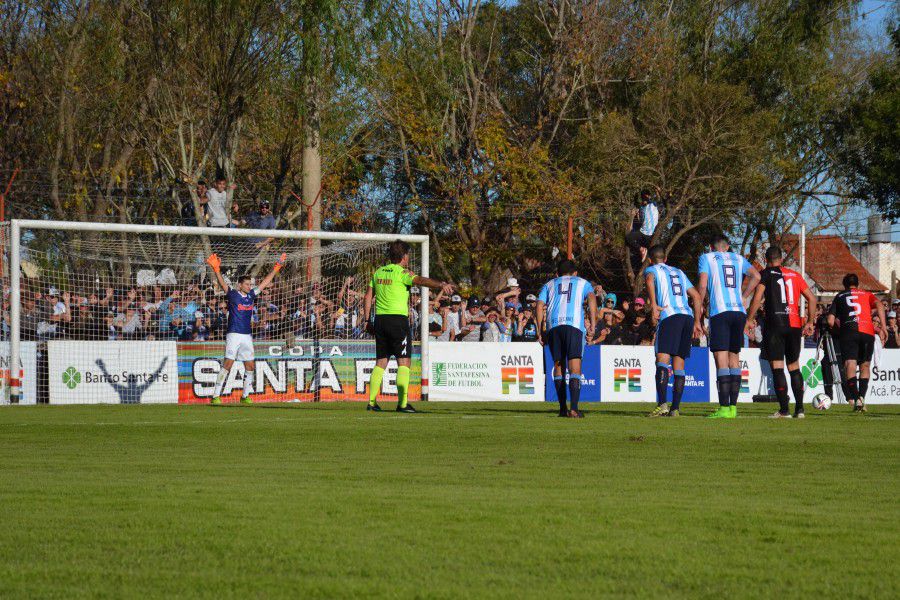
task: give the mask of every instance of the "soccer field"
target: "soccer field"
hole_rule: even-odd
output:
[[[585,420],[557,419],[554,405],[534,403],[420,404],[424,414],[366,413],[361,403],[320,405],[8,407],[0,410],[0,597],[125,597],[542,597],[898,597],[900,550],[900,407],[874,406],[866,416],[852,416],[845,405],[797,422],[763,419],[775,406],[744,408],[736,421],[701,419],[711,407],[690,405],[680,420],[643,419],[648,406],[607,404],[588,407]]]

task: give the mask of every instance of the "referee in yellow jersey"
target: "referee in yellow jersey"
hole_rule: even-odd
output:
[[[425,286],[435,290],[442,289],[447,295],[453,292],[452,284],[414,275],[408,268],[410,245],[398,239],[390,244],[388,250],[388,263],[375,271],[370,281],[364,304],[364,321],[370,333],[374,333],[376,348],[376,365],[371,374],[369,396],[368,411],[382,411],[376,400],[390,356],[397,358],[398,368],[397,380],[398,396],[397,412],[416,413],[415,409],[406,402],[409,383],[412,340],[409,319],[409,296],[411,286]],[[375,310],[373,323],[371,320],[373,301]]]

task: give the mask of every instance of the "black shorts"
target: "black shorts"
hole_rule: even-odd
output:
[[[560,325],[550,329],[547,335],[547,344],[554,362],[564,362],[573,359],[581,359],[583,356],[584,340],[584,333],[579,329],[575,327],[567,325]]]
[[[376,349],[376,360],[387,359],[394,357],[398,359],[410,357],[412,343],[409,320],[407,316],[401,315],[376,315],[374,322],[374,333]]]
[[[684,314],[676,314],[663,319],[658,323],[656,337],[656,352],[687,359],[690,355],[694,318]]]
[[[738,353],[743,346],[744,338],[744,329],[746,322],[746,314],[738,311],[725,311],[710,318],[709,349],[713,352],[727,351],[733,353]]]
[[[798,328],[792,328],[772,327],[764,325],[762,333],[762,348],[763,358],[769,361],[783,361],[789,364],[798,362],[802,345],[802,330]]]
[[[855,360],[859,363],[870,362],[874,351],[874,336],[872,335],[855,331],[850,331],[845,334],[843,332],[838,338],[841,355],[844,361],[851,360]]]

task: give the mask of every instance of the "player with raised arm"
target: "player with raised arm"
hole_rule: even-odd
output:
[[[218,373],[211,405],[221,405],[221,395],[230,370],[236,360],[243,362],[245,369],[243,392],[240,402],[246,404],[252,404],[250,394],[253,389],[255,369],[255,359],[251,328],[252,318],[255,301],[259,294],[270,285],[279,271],[283,268],[287,256],[283,252],[272,270],[257,286],[253,288],[251,276],[243,275],[238,278],[237,290],[229,287],[221,273],[221,261],[215,252],[206,261],[212,269],[217,283],[224,293],[228,306],[228,317],[225,353],[223,367]]]
[[[837,323],[840,352],[844,362],[845,376],[843,385],[845,397],[853,404],[854,412],[865,413],[865,397],[868,387],[870,375],[870,365],[874,349],[875,328],[872,318],[872,311],[876,309],[882,324],[886,323],[884,307],[871,292],[858,289],[859,282],[857,274],[849,273],[843,279],[844,290],[836,296],[829,310],[828,325],[833,328]],[[883,327],[879,332],[883,343],[886,338],[886,333]]]
[[[364,301],[364,321],[369,332],[374,334],[376,350],[376,365],[371,374],[367,411],[382,411],[376,400],[381,387],[384,373],[391,356],[397,358],[398,368],[397,379],[398,399],[397,412],[410,413],[418,412],[408,403],[407,396],[410,377],[411,351],[412,342],[409,319],[409,299],[411,286],[424,286],[451,294],[454,288],[451,284],[415,275],[408,269],[410,245],[398,239],[390,244],[388,250],[388,264],[379,268],[373,273]],[[374,304],[374,321],[371,319]]]
[[[803,400],[804,384],[800,369],[799,358],[802,345],[802,336],[812,334],[814,327],[814,319],[808,319],[805,326],[800,315],[800,296],[807,298],[808,314],[816,314],[816,299],[801,275],[797,272],[782,266],[783,253],[780,247],[772,245],[765,252],[767,266],[761,273],[761,281],[757,287],[748,312],[749,316],[746,329],[749,333],[756,326],[755,315],[762,304],[764,308],[764,319],[762,330],[763,358],[769,361],[772,369],[776,395],[780,409],[771,418],[790,418],[787,382],[784,371],[784,363],[787,362],[791,388],[795,399],[794,418],[804,418]]]
[[[583,305],[586,300],[589,308],[589,319],[588,326],[592,332],[597,328],[597,303],[591,284],[585,279],[578,277],[576,264],[571,260],[563,260],[557,267],[558,277],[547,282],[539,292],[537,304],[537,327],[539,344],[548,346],[554,363],[553,380],[560,408],[559,417],[584,418],[578,408],[581,386],[582,358],[585,340],[585,322]],[[567,369],[569,374],[568,388],[570,399],[570,409],[567,405],[565,376]],[[545,322],[548,326],[545,340],[543,332]]]
[[[665,248],[661,245],[655,245],[648,250],[651,263],[644,271],[652,309],[652,319],[658,322],[655,339],[657,407],[650,413],[650,417],[679,416],[680,404],[685,385],[685,361],[690,355],[692,337],[700,337],[703,331],[695,321],[689,302],[693,303],[695,310],[702,313],[700,295],[681,269],[667,265]],[[674,374],[672,405],[670,409],[666,402],[670,363]]]
[[[741,373],[739,355],[743,342],[746,321],[745,298],[753,291],[760,279],[758,271],[742,256],[730,251],[729,241],[724,236],[718,235],[713,240],[709,252],[701,255],[698,264],[700,304],[709,296],[709,347],[714,356],[717,373],[717,387],[720,406],[709,418],[735,418],[737,414],[736,406],[741,384]],[[702,323],[703,311],[695,310],[695,326],[699,327]]]

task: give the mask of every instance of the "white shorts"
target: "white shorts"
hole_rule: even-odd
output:
[[[225,358],[242,362],[253,361],[255,356],[252,338],[251,334],[229,333],[226,336],[226,341]]]

